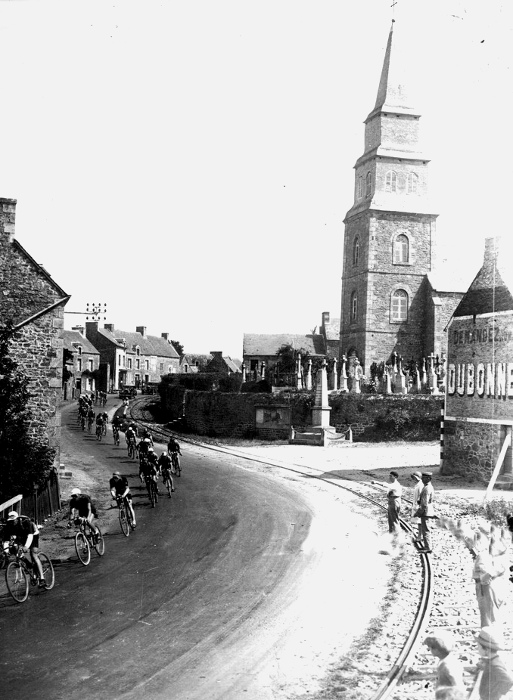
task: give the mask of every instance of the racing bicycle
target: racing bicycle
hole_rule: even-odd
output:
[[[97,526],[98,534],[93,534],[87,525],[87,519],[82,516],[75,519],[74,523],[78,528],[75,537],[75,547],[77,555],[81,563],[86,566],[90,563],[91,557],[91,549],[94,548],[99,556],[103,556],[105,552],[105,544],[103,535]],[[71,523],[67,526],[71,527]]]
[[[158,486],[156,480],[151,476],[144,475],[144,477],[148,493],[152,507],[154,507],[158,501]]]
[[[136,443],[135,445],[135,440],[131,439],[132,440],[129,440],[127,445],[128,453],[128,458],[131,459],[136,459],[137,454]]]
[[[7,587],[10,594],[16,602],[20,603],[27,600],[29,593],[29,584],[38,586],[39,578],[39,574],[37,568],[34,563],[27,558],[22,548],[18,545],[11,543],[8,550],[15,555],[14,560],[10,561],[7,565],[5,576]],[[55,579],[55,573],[50,559],[45,553],[40,551],[38,555],[42,568],[44,583],[43,589],[49,590],[54,587]]]
[[[177,477],[180,477],[181,473],[181,469],[179,457],[177,452],[174,450],[171,454],[172,462],[174,470],[175,473]]]
[[[119,497],[116,499],[119,511],[119,520],[122,532],[127,538],[129,535],[131,530],[135,529],[131,512],[126,497]]]

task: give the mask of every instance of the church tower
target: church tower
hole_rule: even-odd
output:
[[[412,105],[399,76],[400,69],[393,51],[394,27],[392,22],[375,106],[365,121],[365,137],[364,152],[355,165],[354,204],[345,216],[344,252],[342,281],[340,353],[346,355],[356,354],[367,373],[371,362],[387,361],[394,350],[406,360],[419,360],[425,353],[426,306],[429,286],[427,275],[432,269],[435,226],[437,215],[432,213],[428,197],[428,162],[419,145],[419,114]]]

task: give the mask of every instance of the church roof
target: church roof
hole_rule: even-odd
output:
[[[485,245],[484,262],[454,313],[454,317],[468,316],[506,311],[513,311],[513,271],[511,267],[511,262],[513,251],[513,243],[506,239],[499,237],[485,239]]]
[[[323,336],[318,334],[310,334],[306,335],[298,334],[244,334],[243,341],[243,356],[274,356],[283,345],[291,345],[293,348],[306,350],[310,355],[325,355],[324,342]]]
[[[413,116],[419,116],[413,107],[410,96],[405,85],[403,69],[404,62],[398,58],[396,50],[392,51],[394,27],[394,20],[392,24],[389,34],[385,55],[375,106],[369,117],[378,111],[406,114],[410,114]]]

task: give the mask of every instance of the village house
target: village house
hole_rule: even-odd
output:
[[[234,374],[238,374],[242,371],[238,361],[234,360],[228,356],[223,356],[222,351],[210,351],[211,358],[207,364],[204,371],[208,373],[215,373],[228,376]]]
[[[30,399],[28,405],[32,415],[30,431],[35,440],[55,450],[55,467],[60,463],[60,436],[61,424],[59,406],[62,393],[63,346],[62,336],[64,307],[70,298],[43,267],[35,261],[14,237],[15,229],[16,199],[0,198],[0,325],[12,324],[16,332],[10,344],[10,352],[29,380]]]
[[[82,393],[93,393],[98,389],[97,385],[100,369],[100,353],[84,335],[84,327],[77,326],[70,330],[64,330],[62,334],[64,351],[68,351],[68,361],[65,367],[67,374],[63,383],[64,399],[72,399],[77,397]]]
[[[163,333],[159,336],[147,335],[145,326],[137,326],[135,333],[114,328],[114,324],[105,324],[101,329],[97,321],[87,321],[86,326],[86,337],[99,352],[100,356],[100,390],[112,392],[128,387],[143,389],[159,383],[162,375],[179,373],[180,357],[170,342],[168,333]]]

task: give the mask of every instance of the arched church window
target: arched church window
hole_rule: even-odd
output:
[[[353,242],[353,266],[357,266],[359,261],[359,236],[356,236]]]
[[[408,295],[406,291],[398,288],[392,295],[391,300],[391,321],[406,321],[408,317]]]
[[[369,171],[366,176],[366,196],[370,196],[371,195],[372,187],[372,176],[370,171]]]
[[[409,263],[409,241],[408,237],[404,234],[399,234],[396,238],[394,242],[393,249],[393,260],[394,264],[404,264]]]
[[[407,189],[406,187],[407,194],[413,194],[417,193],[418,181],[418,176],[417,174],[412,172],[408,174],[407,181]]]
[[[385,191],[390,192],[397,192],[397,173],[394,171],[389,171],[386,173],[385,184]]]
[[[355,290],[351,295],[351,322],[356,322],[358,314],[358,305],[357,294]]]

